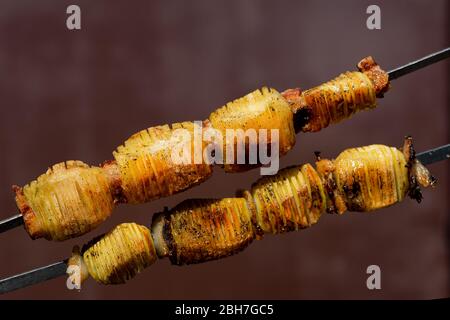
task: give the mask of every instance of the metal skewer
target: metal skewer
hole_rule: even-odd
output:
[[[431,54],[422,58],[392,70],[388,72],[389,80],[393,80],[412,72],[416,71],[429,65],[433,64],[442,60],[450,57],[450,47],[442,50]]]
[[[0,280],[0,294],[3,294],[15,290],[23,288],[55,278],[65,275],[67,266],[67,259],[44,267],[39,268],[13,276]],[[417,154],[416,158],[424,164],[432,164],[443,160],[450,159],[450,144],[448,144]]]
[[[416,71],[429,65],[433,64],[442,60],[450,57],[450,47],[434,53],[433,53],[422,58],[392,70],[388,72],[389,80],[393,80],[398,78],[409,73]],[[21,215],[17,215],[0,221],[0,233],[2,233],[19,226],[23,224],[23,219]]]
[[[66,273],[67,265],[67,261],[62,261],[46,266],[42,267],[7,278],[0,281],[0,294],[2,294],[33,285],[62,276]]]
[[[423,152],[422,152],[416,155],[416,157],[422,164],[426,165],[444,160],[449,159],[450,159],[450,144],[448,144]]]
[[[2,233],[19,226],[22,225],[23,225],[24,221],[23,220],[23,216],[20,214],[16,214],[18,215],[15,215],[6,219],[0,221],[0,233]]]

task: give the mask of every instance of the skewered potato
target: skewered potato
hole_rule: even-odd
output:
[[[85,265],[90,276],[102,284],[120,284],[132,278],[141,271],[155,262],[157,258],[149,228],[133,223],[125,223],[118,226],[101,238],[90,243],[83,250],[82,258]]]
[[[140,131],[129,138],[114,153],[115,160],[106,161],[101,167],[90,167],[78,161],[68,161],[43,175],[23,188],[14,187],[17,205],[23,215],[26,229],[33,239],[43,237],[53,240],[63,240],[81,235],[93,229],[109,216],[115,204],[122,203],[138,204],[177,193],[201,183],[212,175],[212,165],[203,158],[203,152],[208,151],[202,131],[200,142],[200,162],[193,138],[186,147],[191,151],[188,161],[180,163],[174,161],[172,152],[180,142],[180,136],[174,133],[183,128],[190,136],[194,135],[198,124],[191,122],[183,122],[170,125],[159,126]],[[388,75],[369,57],[362,60],[358,66],[360,71],[346,73],[331,81],[315,88],[302,92],[298,89],[287,90],[281,94],[273,89],[263,88],[225,105],[212,113],[208,119],[202,122],[202,126],[221,134],[225,142],[220,147],[224,162],[223,166],[226,172],[244,171],[263,164],[260,151],[254,164],[247,156],[252,147],[274,149],[280,155],[286,154],[295,144],[295,131],[316,131],[350,116],[358,111],[375,106],[375,96],[380,97],[389,88]],[[324,187],[319,186],[311,170],[307,170],[302,175],[311,185],[312,208],[305,219],[315,220],[316,205],[322,206]],[[244,136],[244,162],[236,163],[239,150],[236,135],[227,140],[227,129],[239,129]],[[269,211],[258,217],[266,220],[261,227],[274,231],[279,226]],[[245,135],[249,129],[255,130],[257,136],[255,142]],[[301,220],[285,228],[301,228],[305,222]],[[279,196],[285,196],[287,185],[278,191]],[[263,132],[267,133],[267,142],[260,142]],[[262,194],[272,192],[266,189]],[[218,146],[216,140],[212,146]]]
[[[172,263],[178,265],[204,262],[229,256],[244,249],[255,239],[261,238],[264,233],[276,234],[306,228],[316,223],[324,212],[343,214],[345,210],[370,212],[402,201],[406,195],[419,200],[416,193],[419,187],[415,181],[424,187],[432,186],[435,181],[426,168],[415,158],[412,150],[411,139],[407,138],[402,152],[398,149],[381,145],[373,145],[345,150],[335,160],[321,159],[319,155],[316,164],[317,170],[308,164],[286,168],[273,177],[264,177],[253,184],[250,191],[240,191],[240,197],[217,200],[190,200],[183,202],[171,210],[167,210],[154,216],[150,235],[149,231],[143,226],[137,233],[135,225],[119,226],[84,252],[82,259],[75,255],[71,260],[80,265],[85,264],[91,276],[102,283],[122,283],[156,260],[156,254],[159,258],[168,257]]]
[[[219,131],[223,137],[227,136],[227,129],[235,130],[240,129],[245,133],[248,129],[255,130],[256,136],[255,142],[257,145],[260,137],[260,129],[267,130],[267,145],[274,143],[270,130],[273,129],[278,130],[278,147],[280,155],[284,155],[292,148],[295,143],[295,133],[293,123],[293,114],[285,98],[275,90],[264,87],[260,90],[257,90],[218,109],[211,114],[209,119],[213,128]],[[226,139],[223,148],[224,170],[227,172],[235,172],[247,170],[249,165],[241,165],[237,164],[237,139],[234,135],[232,139]],[[245,149],[248,150],[251,143],[250,138],[247,137],[245,141]],[[227,155],[230,149],[233,154],[231,156]],[[227,159],[233,159],[230,164]]]
[[[190,264],[200,260],[204,261],[217,259],[230,255],[243,249],[250,244],[254,237],[255,232],[251,219],[252,214],[245,199],[239,198],[226,198],[219,200],[190,200],[183,202],[168,212],[164,212],[156,215],[152,230],[155,240],[159,256],[169,256],[171,261],[175,264]]]
[[[263,178],[253,185],[250,192],[255,205],[258,225],[265,233],[276,233],[301,229],[316,223],[326,208],[326,193],[321,178],[311,165],[307,164],[288,168],[280,171],[276,176]]]
[[[107,177],[101,168],[89,166],[79,161],[68,161],[63,163],[56,164],[45,173],[29,184],[22,188],[15,186],[16,201],[24,219],[26,229],[33,239],[43,237],[50,240],[64,240],[89,231],[95,228],[111,214],[114,204]]]
[[[334,162],[336,169],[334,174],[337,187],[345,198],[347,207],[352,211],[370,211],[382,208],[394,204],[403,200],[407,193],[409,185],[407,161],[401,151],[395,148],[378,145],[373,145],[365,147],[349,149],[341,153]]]
[[[155,127],[143,130],[129,138],[129,139],[113,153],[120,171],[123,192],[127,202],[132,203],[141,203],[162,197],[168,196],[193,186],[206,180],[212,173],[212,165],[205,163],[195,164],[194,159],[195,154],[193,138],[189,144],[191,157],[188,164],[182,164],[174,163],[171,156],[171,152],[176,145],[184,142],[180,140],[183,137],[174,135],[174,131],[178,129],[186,129],[193,137],[195,124],[191,122],[182,123]],[[205,146],[201,146],[202,151]]]
[[[349,118],[357,112],[367,109],[372,109],[376,107],[376,97],[382,97],[389,87],[388,75],[376,64],[372,57],[367,57],[358,64],[359,71],[343,73],[334,79],[311,89],[302,92],[300,89],[290,89],[284,92],[283,94],[291,105],[294,112],[299,117],[305,117],[300,120],[301,124],[299,130],[306,132],[315,132],[327,127],[331,124],[335,124],[345,119]]]

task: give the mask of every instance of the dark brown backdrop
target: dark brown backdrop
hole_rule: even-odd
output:
[[[79,159],[95,165],[110,157],[112,150],[131,134],[149,126],[179,121],[204,119],[214,108],[266,84],[279,89],[298,86],[308,88],[354,67],[360,58],[370,54],[387,69],[448,46],[448,1],[377,1],[382,10],[382,31],[368,31],[365,26],[367,1],[90,1],[48,1],[2,0],[0,7],[0,88],[1,106],[0,129],[0,218],[16,212],[10,185],[24,184],[46,170],[47,166],[68,159]],[[219,261],[179,268],[161,260],[125,286],[101,286],[90,280],[79,293],[67,290],[62,278],[1,297],[6,298],[143,298],[147,299],[188,298],[432,298],[448,296],[449,273],[446,225],[448,217],[448,162],[429,167],[441,181],[435,190],[424,192],[425,200],[419,205],[411,200],[372,214],[348,214],[342,217],[326,216],[312,229],[257,241],[239,255]],[[413,134],[418,151],[448,142],[448,62],[442,62],[394,82],[391,89],[375,111],[358,114],[351,120],[314,134],[299,134],[295,149],[281,161],[281,166],[313,161],[313,151],[319,149],[327,156],[335,156],[345,148],[375,143],[399,146],[405,134]],[[236,189],[248,187],[258,178],[259,170],[237,175],[226,175],[217,168],[214,177],[202,185],[179,195],[145,205],[119,207],[104,225],[84,237],[62,243],[50,243],[45,240],[31,241],[23,229],[0,235],[0,278],[69,256],[73,244],[81,244],[121,222],[134,221],[149,225],[152,213],[191,197],[211,197],[232,196]],[[82,30],[74,32],[65,28],[66,6],[75,3],[82,8]],[[382,271],[382,291],[367,291],[365,270],[369,264],[379,264]]]

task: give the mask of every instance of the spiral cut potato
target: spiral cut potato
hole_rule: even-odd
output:
[[[407,164],[407,160],[401,152],[394,148],[388,148],[377,145],[367,146],[368,147],[349,149],[343,152],[338,156],[334,163],[336,168],[334,174],[337,187],[345,197],[347,207],[352,211],[370,211],[402,201],[406,195],[409,187],[409,180]],[[352,174],[348,175],[348,168],[353,168]]]
[[[306,228],[316,223],[324,212],[343,214],[346,210],[368,212],[390,206],[403,200],[407,195],[419,201],[421,200],[419,185],[426,187],[433,185],[435,181],[426,168],[415,159],[410,138],[406,138],[403,151],[382,145],[375,145],[345,150],[335,160],[321,159],[319,155],[316,164],[316,169],[308,164],[286,168],[273,177],[264,177],[253,184],[250,190],[238,192],[239,197],[216,200],[188,200],[169,210],[156,214],[153,218],[151,233],[144,227],[137,228],[132,224],[128,224],[126,229],[122,224],[93,245],[87,246],[82,259],[78,256],[71,259],[79,264],[85,264],[90,275],[101,283],[122,283],[156,260],[156,254],[159,258],[168,257],[174,265],[200,263],[229,256],[246,248],[253,240],[262,238],[265,233],[277,234]]]
[[[81,273],[81,282],[87,278],[87,274],[102,284],[120,284],[132,278],[141,271],[155,262],[157,258],[149,228],[133,223],[123,223],[114,228],[112,231],[84,246],[81,255],[76,247],[71,258],[68,263],[68,266],[76,265],[82,270],[86,270],[88,274]]]
[[[173,133],[177,129],[186,129],[190,134],[194,135],[194,123],[190,122],[184,122],[171,125],[160,126],[141,131],[130,138],[113,153],[120,171],[121,185],[124,195],[128,203],[143,203],[158,198],[171,195],[178,192],[186,189],[207,179],[212,173],[212,166],[206,163],[198,164],[194,164],[194,148],[193,141],[189,145],[191,156],[188,164],[177,164],[172,161],[171,153],[176,144],[181,142]],[[201,146],[202,150],[205,146]]]
[[[372,57],[367,57],[358,64],[359,72],[345,72],[334,79],[311,89],[302,92],[300,89],[292,89],[286,90],[283,94],[291,105],[297,116],[301,118],[298,125],[298,130],[306,132],[315,132],[327,127],[331,124],[335,124],[350,117],[357,112],[367,109],[372,109],[376,107],[376,97],[382,97],[389,87],[389,81],[387,73],[382,70],[375,62]]]
[[[253,240],[255,232],[254,226],[251,220],[252,213],[245,199],[241,198],[227,198],[219,200],[190,200],[183,202],[170,211],[156,217],[158,222],[154,223],[153,235],[160,234],[154,238],[159,256],[169,255],[172,263],[177,264],[187,264],[216,259],[242,250]]]
[[[239,172],[265,164],[261,157],[261,149],[272,152],[272,147],[280,156],[285,154],[295,145],[295,131],[316,131],[350,116],[359,110],[375,107],[375,96],[381,96],[388,88],[387,74],[369,57],[359,63],[360,72],[348,72],[331,81],[313,89],[302,92],[298,89],[288,90],[280,94],[275,89],[264,88],[257,90],[218,109],[200,124],[193,122],[185,122],[159,126],[140,131],[129,138],[113,153],[115,160],[106,161],[99,167],[90,167],[79,161],[69,161],[56,165],[46,173],[22,188],[14,185],[17,205],[25,220],[25,228],[33,239],[41,237],[52,240],[63,240],[81,235],[95,228],[110,215],[113,207],[120,203],[139,204],[180,192],[204,181],[212,175],[212,164],[205,160],[203,155],[208,153],[212,143],[214,153],[222,153],[223,162],[219,163],[226,172]],[[181,129],[191,137],[186,146],[190,153],[185,162],[174,161],[172,152],[184,141],[178,134]],[[238,163],[239,139],[243,142],[245,157],[243,163]],[[248,151],[258,149],[258,160],[248,158]],[[196,130],[203,128],[200,132],[200,143],[195,144]],[[216,133],[208,139],[203,139],[209,129]],[[234,130],[235,135],[227,136],[228,129]],[[310,178],[310,169],[304,172],[305,178]],[[266,227],[272,220],[260,222]],[[222,136],[221,144],[213,137]],[[312,194],[320,191],[312,188]],[[263,137],[267,137],[266,141],[259,139]]]
[[[331,123],[336,123],[355,114],[358,110],[373,108],[376,106],[376,96],[370,79],[364,74],[360,72],[347,72],[330,81],[312,89],[304,91],[302,95],[307,106],[314,106],[311,110],[312,117],[317,119],[318,122],[310,123],[310,131],[318,131],[326,127]]]
[[[42,175],[23,188],[15,187],[16,195],[16,200],[23,215],[25,228],[32,238],[43,237],[50,240],[64,240],[70,238],[75,234],[83,234],[93,229],[106,219],[112,212],[114,203],[107,177],[102,169],[97,167],[91,167],[79,161],[69,161],[55,165]]]
[[[255,131],[256,135],[254,143],[258,144],[260,136],[260,130],[270,130],[267,133],[267,145],[274,143],[270,129],[274,129],[278,130],[278,149],[279,155],[284,155],[292,148],[295,143],[295,134],[293,120],[293,114],[286,99],[279,93],[275,90],[264,87],[260,90],[255,91],[222,107],[211,113],[209,120],[213,128],[219,131],[223,137],[227,137],[227,130],[242,130],[243,133],[250,129]],[[225,143],[223,143],[223,152],[224,170],[227,172],[237,172],[247,170],[253,166],[246,164],[238,164],[237,159],[237,138],[234,134],[231,139],[225,139]],[[248,150],[251,144],[250,137],[245,140],[245,149]],[[228,155],[229,150],[233,152],[232,156]],[[233,159],[230,164],[227,159]]]
[[[93,229],[110,215],[115,204],[120,203],[138,204],[180,192],[204,181],[212,174],[212,164],[196,161],[195,138],[196,131],[203,135],[202,129],[195,122],[185,122],[159,126],[140,131],[129,138],[114,153],[115,161],[107,161],[100,167],[90,167],[79,161],[70,161],[56,165],[45,174],[23,188],[15,186],[16,202],[26,222],[26,229],[33,239],[43,237],[52,240],[63,240],[81,235]],[[292,122],[293,115],[286,100],[275,90],[264,88],[226,105],[211,115],[211,121],[204,121],[204,126],[215,129],[212,123],[217,126],[217,131],[222,132],[225,138],[227,125],[232,129],[240,126],[245,129],[278,129],[279,135],[280,153],[285,154],[295,143],[295,134]],[[172,152],[179,143],[184,143],[183,136],[176,133],[182,129],[193,138],[187,141],[191,156],[187,162],[175,163],[172,158]],[[242,171],[253,166],[235,165],[224,163],[226,172]],[[236,138],[225,142],[223,149],[235,148]],[[200,157],[202,157],[207,143],[200,137]]]

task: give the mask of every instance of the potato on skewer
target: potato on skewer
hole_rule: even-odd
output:
[[[199,263],[230,256],[244,249],[255,239],[260,239],[266,233],[276,234],[306,228],[316,223],[325,212],[342,214],[347,210],[352,211],[369,212],[389,206],[402,201],[407,195],[418,200],[418,183],[424,187],[432,186],[436,181],[410,152],[411,148],[411,140],[406,138],[404,152],[395,148],[382,145],[373,145],[345,150],[334,160],[322,159],[318,158],[315,169],[308,164],[286,168],[273,177],[264,177],[253,184],[250,190],[239,193],[240,197],[217,200],[187,200],[174,208],[158,214],[153,217],[151,232],[145,227],[132,224],[121,225],[99,240],[85,247],[83,255],[74,255],[73,262],[80,266],[84,263],[90,275],[101,283],[122,283],[156,260],[156,255],[160,258],[167,257],[176,265]]]
[[[175,133],[178,129],[184,129],[193,134],[196,129],[196,122],[184,122],[170,125],[159,126],[140,131],[129,138],[114,153],[115,160],[107,161],[100,167],[89,167],[79,161],[69,161],[55,166],[46,173],[22,188],[14,185],[17,205],[24,218],[26,229],[33,239],[42,237],[52,240],[63,240],[81,235],[95,228],[110,215],[115,204],[122,203],[137,204],[172,195],[194,186],[206,180],[212,173],[212,164],[195,161],[195,151],[187,163],[175,163],[170,155],[178,142]],[[257,90],[214,111],[202,125],[207,129],[213,129],[225,137],[227,129],[254,130],[258,136],[255,141],[245,140],[244,149],[249,149],[253,143],[259,148],[276,145],[278,155],[284,155],[295,145],[295,131],[317,131],[351,116],[358,111],[375,107],[377,96],[381,96],[389,87],[388,76],[369,56],[358,64],[360,71],[348,72],[327,83],[303,92],[298,89],[288,90],[281,94],[273,89],[264,88]],[[237,138],[226,139],[221,148],[224,161],[222,165],[226,172],[238,172],[250,169],[261,164],[260,158],[255,164],[248,162],[236,163],[237,147]],[[260,129],[278,131],[278,138],[275,142],[270,133],[263,147],[259,141]],[[202,141],[200,148],[201,155],[205,151],[206,143]],[[188,144],[188,149],[195,149],[195,142]],[[310,170],[306,168],[304,174],[308,176]],[[233,156],[227,157],[232,150]]]

